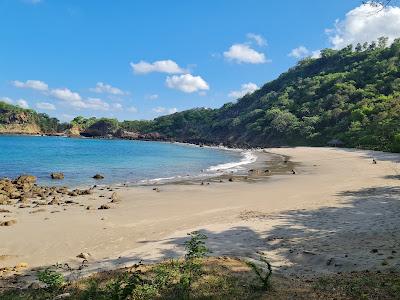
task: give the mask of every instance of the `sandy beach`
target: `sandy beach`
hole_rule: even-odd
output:
[[[210,180],[210,184],[176,184],[160,185],[153,191],[154,186],[97,188],[93,194],[76,197],[76,204],[62,205],[49,205],[38,208],[20,208],[4,205],[0,208],[11,211],[0,213],[1,220],[16,219],[17,223],[11,226],[0,227],[0,268],[15,266],[22,262],[28,265],[24,270],[65,262],[81,276],[95,271],[131,265],[139,261],[152,262],[182,255],[182,246],[188,232],[200,230],[207,234],[212,255],[258,258],[260,254],[269,259],[276,271],[285,274],[306,274],[310,275],[358,270],[400,270],[400,154],[346,149],[298,147],[294,148],[278,148],[263,150],[274,154],[281,170],[257,180],[251,177],[228,181]],[[264,171],[270,166],[260,158],[257,163],[258,169]],[[116,191],[120,202],[111,203],[109,198]],[[296,175],[284,168],[287,163],[292,164]],[[98,210],[99,205],[110,204],[110,209]],[[85,262],[76,256],[81,253],[87,253]],[[377,159],[377,164],[372,163],[373,158]]]

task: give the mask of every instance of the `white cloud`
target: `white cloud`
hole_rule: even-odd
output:
[[[149,100],[155,100],[159,98],[159,95],[157,94],[150,94],[152,95],[147,95],[145,98]]]
[[[314,59],[322,57],[321,56],[321,50],[315,50],[311,52],[311,58],[315,58]]]
[[[228,95],[229,97],[237,99],[243,97],[244,95],[253,93],[256,90],[260,88],[254,83],[250,82],[241,85],[241,89],[236,91],[231,91]]]
[[[78,93],[74,92],[73,92],[67,88],[64,88],[60,89],[53,89],[50,94],[58,99],[69,102],[78,102],[82,100],[82,98]]]
[[[303,46],[299,46],[299,47],[292,49],[292,50],[288,55],[288,56],[293,57],[299,59],[299,58],[303,58],[309,56],[310,52],[307,48]]]
[[[1,96],[0,101],[10,104],[14,103],[13,102],[13,100],[11,98],[7,97],[2,97]]]
[[[266,46],[267,44],[267,42],[264,37],[258,34],[250,33],[249,33],[245,36],[249,39],[252,40],[259,46]]]
[[[134,73],[139,74],[145,74],[153,72],[158,72],[162,73],[175,74],[184,73],[184,70],[175,62],[171,60],[163,60],[159,61],[156,61],[152,63],[147,62],[145,61],[141,61],[137,63],[136,64],[131,62],[130,64],[132,68]]]
[[[56,110],[56,108],[54,104],[45,102],[40,102],[36,104],[36,106],[38,109],[49,110]]]
[[[138,109],[136,107],[132,106],[127,109],[127,110],[132,113],[137,113],[138,111]]]
[[[223,53],[224,57],[228,59],[229,60],[239,63],[262,64],[267,62],[267,60],[264,53],[257,52],[256,50],[252,49],[249,45],[243,44],[235,44],[231,46],[229,50]]]
[[[160,107],[156,107],[152,109],[152,111],[158,114],[172,114],[177,112],[178,111],[177,108],[170,108]]]
[[[25,109],[29,108],[29,105],[27,101],[23,99],[20,99],[16,101],[17,105],[18,106]]]
[[[312,51],[308,49],[304,46],[299,46],[299,47],[292,49],[292,50],[288,55],[288,56],[293,57],[297,59],[306,58],[304,57],[319,58],[320,56],[320,50],[314,50]]]
[[[18,88],[27,88],[36,90],[41,91],[46,91],[48,90],[48,86],[45,82],[37,80],[28,80],[25,82],[23,82],[16,80],[14,82],[13,80],[13,85]]]
[[[186,93],[191,93],[202,90],[209,90],[209,86],[205,80],[202,77],[198,76],[194,76],[190,74],[183,74],[185,75],[180,75],[168,76],[166,79],[166,83],[169,88],[176,89],[182,91]]]
[[[81,101],[73,102],[71,104],[76,107],[79,108],[91,109],[96,110],[101,110],[105,111],[109,110],[110,106],[109,104],[98,98],[89,98],[85,101]]]
[[[122,95],[126,94],[125,92],[118,88],[112,86],[108,84],[101,82],[97,82],[96,87],[92,88],[90,88],[90,91],[98,93],[105,93],[115,95]]]
[[[344,20],[337,20],[333,29],[326,30],[329,36],[333,48],[340,49],[350,44],[354,44],[368,42],[376,40],[380,37],[385,36],[389,38],[389,42],[392,43],[394,39],[400,37],[400,7],[386,6],[388,7],[378,7],[368,4],[363,4],[346,13]]]
[[[112,103],[112,108],[116,110],[122,110],[123,107],[122,104],[118,103],[114,103],[113,105]]]

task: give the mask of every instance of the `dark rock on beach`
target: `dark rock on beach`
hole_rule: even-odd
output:
[[[100,174],[97,174],[92,177],[95,179],[104,179],[104,176]]]

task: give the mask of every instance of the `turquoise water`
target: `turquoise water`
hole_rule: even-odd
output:
[[[13,178],[22,174],[31,174],[37,176],[39,184],[60,184],[70,186],[83,186],[95,184],[126,183],[139,183],[147,180],[161,178],[169,178],[179,176],[192,176],[208,174],[217,169],[220,164],[234,165],[243,158],[240,152],[208,148],[203,148],[171,143],[151,142],[120,140],[81,139],[59,137],[13,136],[0,136],[0,177],[8,177]],[[52,172],[62,172],[66,175],[63,181],[52,181],[48,175]],[[98,181],[91,178],[97,173],[103,174],[106,179]]]

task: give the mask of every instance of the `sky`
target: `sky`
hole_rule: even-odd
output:
[[[274,79],[305,57],[318,57],[320,50],[326,48],[340,49],[348,44],[374,40],[381,36],[388,36],[390,41],[400,36],[400,8],[395,6],[377,9],[358,0],[319,1],[315,0],[201,0],[163,0],[113,0],[0,0],[0,100],[49,114],[67,122],[76,116],[114,117],[123,120],[147,119],[195,107],[217,108],[257,89],[267,82]]]

